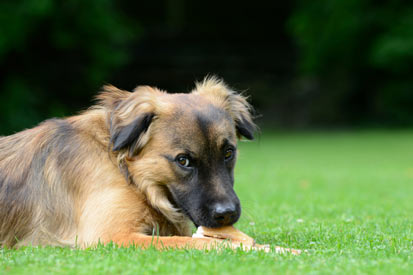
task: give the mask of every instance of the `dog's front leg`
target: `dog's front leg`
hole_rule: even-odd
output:
[[[256,245],[252,246],[226,240],[216,239],[207,237],[203,238],[197,238],[177,236],[166,237],[160,236],[149,236],[136,233],[129,234],[118,235],[111,239],[111,241],[121,246],[127,246],[134,245],[145,249],[152,246],[159,250],[168,249],[187,249],[210,250],[218,250],[224,248],[229,248],[234,250],[239,249],[246,251],[255,250],[261,250],[269,253],[271,250],[269,245]],[[275,252],[282,253],[290,252],[293,254],[300,254],[299,251],[277,247],[276,248]]]
[[[192,249],[205,250],[218,249],[224,247],[229,247],[234,249],[238,246],[226,241],[208,238],[197,238],[177,236],[166,237],[162,236],[149,236],[141,234],[133,233],[132,234],[118,235],[110,240],[121,246],[126,246],[135,245],[139,247],[146,248],[153,246],[154,247],[161,250],[170,248],[175,249]]]

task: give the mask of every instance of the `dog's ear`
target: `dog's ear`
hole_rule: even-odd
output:
[[[159,97],[163,92],[147,86],[139,86],[126,98],[117,103],[111,101],[116,104],[116,108],[110,113],[110,143],[111,141],[113,151],[127,151],[130,157],[132,155],[145,145],[149,138],[150,133],[148,133],[152,122],[156,116],[156,111]],[[119,94],[122,98],[122,93]]]
[[[254,134],[257,128],[253,121],[253,108],[248,102],[246,97],[237,93],[232,90],[221,80],[215,77],[206,77],[202,82],[196,83],[196,88],[192,93],[206,97],[215,105],[226,110],[230,114],[234,121],[238,137],[242,136],[250,140],[254,139]]]
[[[135,141],[139,140],[139,137],[146,132],[151,122],[154,115],[153,113],[143,113],[136,118],[129,124],[125,126],[121,127],[112,135],[111,140],[113,146],[112,151],[119,151],[128,147],[132,145]]]
[[[103,107],[109,110],[114,110],[122,101],[127,99],[132,93],[124,90],[121,90],[116,87],[112,85],[107,85],[103,86],[102,90],[96,97],[97,102],[98,100],[98,105]]]
[[[254,138],[254,134],[256,131],[256,125],[250,120],[249,120],[243,116],[241,116],[241,118],[237,121],[236,122],[236,127],[238,134],[238,135],[243,136],[246,138],[250,140],[253,140]]]

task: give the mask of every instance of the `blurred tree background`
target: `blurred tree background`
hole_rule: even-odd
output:
[[[89,106],[93,97],[104,83],[111,83],[124,89],[133,89],[137,84],[153,85],[171,92],[190,91],[195,80],[201,80],[206,74],[215,74],[223,78],[235,89],[245,91],[252,96],[252,102],[262,115],[260,125],[282,128],[338,127],[413,127],[413,2],[405,0],[378,1],[368,0],[332,0],[253,2],[168,0],[158,1],[102,0],[21,0],[1,0],[0,5],[0,135],[6,135],[32,126],[49,117],[71,115]]]

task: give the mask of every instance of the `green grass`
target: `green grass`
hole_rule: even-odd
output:
[[[258,242],[309,250],[306,254],[297,256],[258,252],[251,252],[175,250],[163,252],[152,250],[143,251],[131,248],[117,248],[110,246],[87,250],[73,250],[65,248],[36,248],[30,247],[17,250],[0,249],[0,272],[40,274],[51,272],[88,274],[93,273],[168,274],[172,273],[187,274],[221,274],[320,273],[413,274],[413,131],[382,132],[378,131],[325,133],[269,134],[265,132],[257,142],[242,144],[236,172],[236,189],[243,206],[243,215],[237,227],[255,238]]]

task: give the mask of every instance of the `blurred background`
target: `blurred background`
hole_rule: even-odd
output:
[[[413,1],[394,0],[390,1],[350,0],[273,1],[269,3],[257,1],[206,1],[173,0],[155,1],[110,0],[26,0],[22,1],[2,0],[0,4],[0,135],[6,135],[35,125],[46,118],[71,115],[91,105],[92,99],[103,84],[110,83],[124,89],[132,89],[137,85],[153,85],[171,92],[191,91],[194,82],[209,74],[219,75],[235,89],[250,94],[252,103],[262,116],[258,121],[261,127],[284,129],[335,128],[400,128],[413,126]]]

